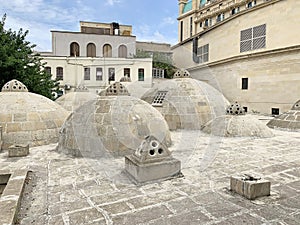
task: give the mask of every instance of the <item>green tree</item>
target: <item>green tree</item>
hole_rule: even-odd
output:
[[[36,45],[32,44],[28,41],[26,41],[26,35],[28,34],[28,30],[23,32],[22,28],[17,32],[10,29],[5,30],[4,25],[5,25],[6,15],[4,15],[0,24],[0,88],[7,82],[13,79],[17,79],[26,85],[29,91],[35,93],[40,94],[51,99],[52,99],[52,92],[54,89],[58,89],[58,82],[51,80],[51,74],[47,73],[44,69],[45,63],[40,62],[42,59],[38,53],[33,50]]]
[[[172,78],[175,72],[176,72],[176,68],[173,64],[172,59],[165,54],[158,52],[154,52],[152,53],[141,50],[138,50],[136,56],[134,57],[139,58],[153,58],[153,68],[155,68],[164,69],[165,73],[165,78]]]

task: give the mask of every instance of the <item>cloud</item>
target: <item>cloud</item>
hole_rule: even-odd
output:
[[[121,3],[121,0],[106,0],[106,5],[108,5],[112,6],[118,3]]]
[[[150,26],[144,24],[137,27],[137,32],[135,32],[136,37],[137,35],[137,40],[140,41],[156,42],[161,43],[168,43],[172,45],[177,43],[177,38],[172,37],[172,35],[167,33],[168,34],[164,34],[158,30],[152,30]]]
[[[165,17],[164,19],[163,17],[162,24],[163,25],[172,25],[176,23],[176,19],[175,19],[171,17]]]
[[[93,9],[87,7],[81,0],[77,0],[76,4],[62,5],[62,1],[52,0],[54,1],[36,0],[24,0],[4,1],[0,0],[1,7],[0,11],[0,15],[6,13],[7,13],[6,28],[10,28],[17,31],[22,27],[24,31],[29,30],[27,38],[31,43],[37,44],[36,50],[45,50],[49,51],[51,48],[51,35],[50,30],[72,30],[70,31],[78,30],[79,21],[84,19],[89,21],[89,17]]]

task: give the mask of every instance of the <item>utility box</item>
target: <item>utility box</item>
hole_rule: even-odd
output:
[[[250,200],[253,200],[259,197],[268,196],[270,195],[270,191],[271,185],[270,181],[264,180],[257,176],[247,175],[244,175],[240,176],[234,176],[230,178],[230,187],[231,191],[233,191],[245,197]]]

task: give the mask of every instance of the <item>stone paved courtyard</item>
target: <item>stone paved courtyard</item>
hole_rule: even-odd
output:
[[[212,137],[199,131],[177,131],[172,133],[173,145],[170,149],[174,157],[182,161],[182,171],[184,177],[158,183],[150,184],[138,187],[130,183],[122,172],[124,165],[124,158],[108,158],[104,159],[74,158],[55,152],[56,145],[50,145],[31,148],[29,156],[22,158],[7,158],[7,152],[0,152],[0,169],[27,169],[31,170],[23,198],[18,220],[18,224],[51,224],[149,224],[181,224],[300,224],[300,133],[279,131],[274,131],[275,137],[263,139],[245,138],[230,138]],[[258,174],[264,178],[271,181],[271,196],[261,198],[251,201],[229,191],[229,177],[236,174]]]

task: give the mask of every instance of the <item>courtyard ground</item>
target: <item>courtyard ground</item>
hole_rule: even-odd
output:
[[[174,143],[171,148],[174,157],[181,160],[184,177],[140,186],[136,186],[129,181],[122,171],[124,167],[124,157],[116,158],[112,157],[100,159],[82,158],[75,158],[55,152],[56,144],[31,148],[29,156],[21,158],[8,158],[6,150],[0,153],[0,169],[8,170],[25,169],[30,169],[18,218],[18,223],[26,225],[31,224],[43,225],[66,224],[157,224],[161,225],[168,224],[262,224],[300,224],[300,133],[273,130],[275,137],[262,139],[249,137],[237,138],[231,138],[213,137],[200,131],[180,131],[172,132],[172,139]],[[259,198],[251,201],[231,192],[229,188],[230,176],[239,174],[257,174],[271,182],[271,196]]]

